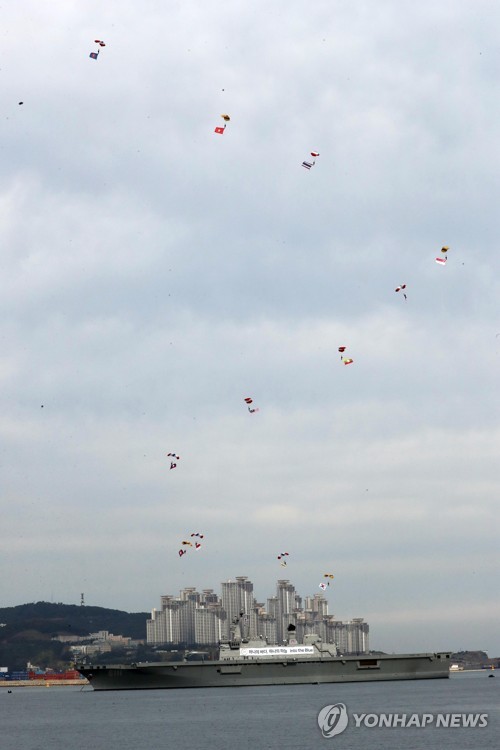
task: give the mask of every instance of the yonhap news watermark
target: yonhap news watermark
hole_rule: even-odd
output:
[[[324,738],[331,738],[344,732],[348,726],[356,728],[392,728],[396,729],[417,728],[423,729],[431,727],[438,728],[482,728],[488,726],[488,713],[482,713],[386,713],[350,713],[344,703],[337,703],[322,707],[317,717],[318,725]]]

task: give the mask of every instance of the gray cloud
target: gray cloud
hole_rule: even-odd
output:
[[[340,617],[365,616],[372,625],[372,644],[388,651],[470,647],[499,652],[493,596],[498,576],[498,371],[500,347],[497,181],[497,7],[492,3],[314,3],[239,4],[224,8],[188,2],[168,11],[152,0],[137,8],[133,3],[81,4],[6,9],[5,60],[2,64],[0,215],[0,367],[1,599],[7,605],[43,598],[76,602],[82,590],[90,603],[142,611],[185,585],[216,588],[229,576],[248,574],[260,600],[274,593],[277,549],[291,551],[287,574],[302,594],[313,593],[324,569],[336,571],[330,609]],[[177,559],[179,539],[193,527],[207,533],[202,558]],[[222,111],[232,115],[224,137],[212,133]],[[96,63],[87,57],[97,36],[108,42]],[[433,262],[443,243],[452,246],[445,269]],[[314,148],[321,154],[310,173],[299,166]],[[165,454],[172,449],[182,455],[177,471],[170,472]],[[343,367],[337,346],[346,344],[355,364]],[[261,411],[249,416],[242,399],[250,394]],[[393,291],[407,282],[407,302]]]

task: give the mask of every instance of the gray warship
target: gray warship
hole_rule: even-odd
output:
[[[220,643],[219,659],[211,661],[147,662],[125,665],[104,665],[80,664],[75,667],[81,675],[87,678],[94,690],[168,689],[334,683],[370,681],[449,678],[450,652],[388,655],[341,655],[334,644],[323,643],[317,634],[306,635],[300,645],[295,638],[295,626],[289,626],[288,640],[281,645],[269,645],[264,638],[250,639],[242,636],[243,612],[233,623],[230,638]]]

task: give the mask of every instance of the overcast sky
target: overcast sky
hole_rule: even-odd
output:
[[[391,651],[482,649],[500,655],[498,619],[500,463],[499,386],[500,345],[499,282],[500,6],[492,0],[313,0],[232,0],[228,3],[97,0],[5,0],[2,4],[0,224],[0,606],[41,600],[91,604],[135,611],[149,610],[185,586],[220,589],[220,581],[248,574],[260,602],[274,594],[277,578],[289,578],[302,596],[315,594],[325,572],[336,574],[328,595],[330,611],[340,618],[365,617],[371,627],[371,647]],[[178,558],[179,543],[192,531],[205,534],[203,549]],[[223,136],[213,133],[223,112],[232,117]],[[313,150],[321,153],[310,172],[300,166]],[[442,245],[450,245],[446,266],[434,263]],[[106,41],[97,60],[89,59],[96,38]],[[355,363],[344,367],[337,349],[342,344]],[[261,411],[249,415],[243,398],[252,397]],[[168,470],[171,450],[181,456],[176,470]],[[286,570],[275,558],[289,551]],[[407,299],[393,290],[406,282]]]

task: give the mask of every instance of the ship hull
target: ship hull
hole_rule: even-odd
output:
[[[450,654],[430,654],[388,655],[366,658],[360,656],[325,659],[264,660],[254,661],[247,660],[200,662],[168,662],[105,666],[85,665],[78,666],[77,670],[88,679],[93,688],[98,691],[104,690],[166,689],[308,684],[449,678]]]

